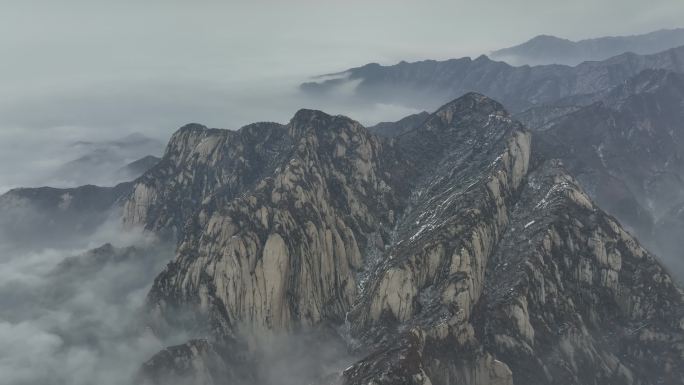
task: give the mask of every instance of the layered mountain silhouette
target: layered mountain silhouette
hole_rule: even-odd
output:
[[[112,187],[102,187],[91,185],[63,189],[48,187],[14,189],[0,196],[0,241],[11,239],[15,243],[38,248],[43,247],[60,247],[67,246],[75,239],[81,239],[90,235],[109,219],[116,221],[124,198],[132,191],[133,182],[125,182]]]
[[[639,35],[625,36],[612,36],[573,41],[548,35],[539,35],[519,45],[494,51],[490,55],[493,59],[507,62],[516,65],[527,65],[554,64],[576,65],[585,61],[598,61],[627,52],[638,54],[652,54],[672,48],[684,46],[684,29],[665,29]]]
[[[149,154],[159,154],[163,151],[164,143],[140,134],[131,134],[115,140],[99,141],[94,142],[82,141],[73,143],[66,149],[67,153],[79,154],[76,158],[61,165],[51,172],[46,181],[48,185],[57,185],[71,187],[87,184],[106,185],[110,186],[123,182],[130,181],[141,175],[154,164],[157,157]]]
[[[411,63],[404,62],[389,66],[382,66],[375,63],[347,70],[318,82],[303,83],[300,88],[303,92],[321,97],[335,93],[342,86],[349,84],[355,86],[351,98],[361,103],[395,103],[415,108],[431,110],[448,100],[458,97],[467,92],[479,92],[500,101],[509,111],[518,112],[532,107],[545,105],[568,97],[596,93],[618,85],[646,69],[662,69],[678,72],[684,71],[684,46],[651,55],[641,55],[625,53],[603,61],[582,63],[574,67],[561,65],[526,66],[517,67],[482,56],[475,59],[465,58],[440,61],[429,60]]]

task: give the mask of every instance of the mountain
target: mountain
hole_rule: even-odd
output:
[[[681,237],[675,236],[664,239],[662,230],[654,230],[656,222],[676,211],[675,207],[684,204],[684,131],[681,126],[684,119],[684,75],[662,70],[646,70],[611,90],[585,97],[590,104],[558,117],[554,114],[543,123],[528,121],[527,125],[536,131],[536,148],[543,157],[558,157],[600,206],[617,217],[655,251],[679,267],[675,273],[680,279],[684,279],[681,254]],[[529,118],[531,114],[525,113],[521,118]]]
[[[376,135],[384,137],[392,137],[397,136],[414,129],[424,123],[430,115],[429,113],[424,111],[420,113],[407,116],[395,122],[382,122],[367,128],[370,132]]]
[[[103,187],[90,184],[71,188],[39,187],[13,189],[0,196],[0,241],[11,240],[14,245],[23,243],[32,247],[64,247],[75,239],[83,239],[95,232],[106,220],[117,221],[123,204],[123,199],[130,194],[134,185],[131,181],[135,179],[159,162],[160,158],[152,156],[146,156],[125,165],[125,159],[134,154],[152,149],[160,145],[157,141],[138,134],[133,134],[115,141],[97,142],[77,142],[72,145],[81,149],[86,148],[89,154],[62,166],[60,172],[56,174],[60,180],[67,174],[76,176],[73,180],[90,179],[91,174],[98,174],[95,178],[108,184],[120,180],[125,182],[117,183],[111,187]],[[42,234],[37,240],[35,234]]]
[[[11,239],[15,245],[23,243],[32,247],[65,247],[73,240],[85,238],[92,234],[102,225],[109,220],[113,222],[117,221],[125,198],[130,194],[134,186],[134,182],[121,182],[112,187],[87,185],[71,188],[38,187],[32,188],[17,188],[0,195],[0,241]],[[153,156],[146,156],[115,171],[108,166],[106,176],[118,175],[115,180],[134,180],[161,160]],[[42,234],[37,240],[35,234]],[[92,171],[91,166],[84,166]],[[71,170],[76,172],[79,168]]]
[[[92,185],[63,189],[48,187],[14,189],[0,196],[0,245],[11,239],[13,244],[22,244],[33,247],[60,247],[65,246],[74,239],[86,237],[91,234],[101,225],[109,219],[116,220],[124,198],[130,194],[134,185],[130,181],[111,187],[101,187]]]
[[[159,352],[142,366],[138,381],[148,383],[216,384],[220,383],[337,384],[684,384],[684,296],[658,261],[609,215],[596,206],[559,161],[532,155],[530,133],[498,103],[479,94],[471,93],[444,105],[418,125],[393,138],[381,139],[350,118],[301,109],[288,124],[258,123],[233,131],[210,129],[194,123],[175,132],[161,161],[138,180],[125,202],[123,222],[129,226],[143,225],[148,231],[177,234],[177,256],[156,278],[146,300],[150,327],[159,336],[182,328],[195,337]]]
[[[586,62],[573,67],[561,65],[526,66],[516,67],[481,56],[474,60],[465,58],[442,61],[427,60],[413,63],[401,62],[395,65],[383,66],[373,63],[329,76],[325,80],[303,83],[300,87],[301,91],[319,98],[333,95],[342,88],[353,86],[354,92],[350,95],[357,103],[395,103],[415,108],[431,110],[446,101],[472,91],[482,93],[500,101],[512,112],[520,112],[529,108],[548,104],[573,96],[596,93],[616,86],[646,69],[663,69],[679,72],[684,72],[684,46],[651,55],[624,54],[599,62]]]
[[[159,162],[161,158],[151,155],[147,155],[139,159],[127,164],[116,172],[119,176],[125,180],[133,180],[142,175],[151,168]]]
[[[490,56],[495,60],[500,60],[515,65],[531,65],[554,64],[576,65],[585,61],[598,61],[629,52],[642,55],[652,54],[676,47],[684,46],[684,28],[665,29],[645,34],[628,36],[604,37],[575,41],[569,40],[547,35],[539,35],[526,42],[516,46],[502,49],[492,52]]]
[[[69,153],[73,153],[75,158],[57,167],[44,183],[48,185],[69,187],[90,184],[111,186],[113,184],[130,181],[136,178],[149,168],[150,162],[149,154],[160,154],[164,146],[162,142],[145,136],[141,134],[131,134],[120,139],[96,142],[90,142],[82,141],[73,143],[68,149]],[[139,163],[134,162],[143,159],[147,159]]]

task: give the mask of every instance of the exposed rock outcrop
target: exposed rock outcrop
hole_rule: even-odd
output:
[[[177,367],[188,383],[215,384],[235,374],[234,351],[245,352],[240,381],[249,381],[259,349],[259,337],[337,327],[338,336],[360,360],[345,370],[330,366],[330,377],[321,377],[320,383],[367,384],[618,384],[683,383],[684,298],[654,257],[645,250],[610,217],[597,208],[557,161],[531,161],[531,135],[496,102],[478,94],[469,94],[441,107],[418,126],[390,139],[381,140],[350,119],[307,110],[299,111],[288,125],[256,124],[234,132],[191,126],[176,132],[162,161],[138,182],[126,205],[125,223],[142,224],[152,231],[174,231],[179,237],[177,256],[157,278],[147,299],[154,329],[161,333],[168,326],[192,328],[210,337],[160,353],[143,366],[142,378],[160,384],[159,375]]]
[[[150,298],[161,313],[186,303],[198,305],[198,312],[207,315],[216,326],[227,327],[235,323],[245,323],[257,329],[291,330],[297,327],[316,325],[323,319],[341,321],[356,295],[355,271],[362,267],[361,251],[367,243],[366,235],[378,231],[382,225],[392,222],[391,212],[396,203],[383,168],[380,142],[357,123],[344,117],[332,117],[315,111],[301,110],[287,126],[268,125],[266,139],[277,138],[279,145],[289,143],[291,148],[279,152],[274,158],[260,162],[251,157],[238,163],[231,158],[222,163],[229,169],[213,166],[212,173],[228,178],[225,183],[194,185],[196,178],[182,179],[173,191],[175,181],[159,183],[166,191],[150,192],[145,180],[138,185],[127,207],[127,222],[146,220],[151,228],[188,221],[179,246],[179,257],[156,280]],[[175,136],[162,166],[176,159],[192,159],[192,163],[203,161],[201,153],[209,143],[226,143],[229,149],[211,150],[217,156],[240,158],[242,137],[252,134],[253,125],[235,133],[219,132],[196,138],[185,134],[186,128]],[[188,190],[198,194],[186,207],[190,214],[168,217],[164,211],[154,217],[141,215],[154,212],[160,203],[170,207],[165,198],[153,199],[170,193],[182,200]],[[190,155],[177,156],[174,147],[191,147]],[[196,172],[204,166],[186,166]],[[256,180],[259,169],[267,175]],[[251,184],[245,182],[247,176],[255,181]],[[151,205],[139,205],[150,200]],[[258,149],[262,144],[251,144]],[[270,149],[264,145],[264,154]]]
[[[547,162],[530,174],[527,186],[512,211],[510,229],[503,237],[488,267],[481,314],[477,319],[478,334],[491,352],[511,367],[516,383],[593,384],[617,383],[632,384],[665,383],[674,384],[683,382],[684,332],[682,325],[684,314],[682,293],[652,255],[648,252],[612,218],[596,207],[573,179],[555,162]]]

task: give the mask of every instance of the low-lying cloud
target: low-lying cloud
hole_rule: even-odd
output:
[[[213,83],[192,80],[152,81],[136,83],[105,84],[93,91],[89,88],[17,100],[0,106],[0,187],[0,194],[14,187],[35,187],[39,186],[72,187],[84,184],[111,185],[124,180],[111,177],[125,164],[147,155],[161,156],[164,145],[176,129],[190,122],[194,122],[217,128],[236,129],[253,122],[270,121],[285,123],[301,108],[319,109],[331,114],[344,114],[365,124],[374,124],[380,121],[397,120],[417,110],[397,105],[354,102],[348,94],[354,90],[340,90],[339,97],[316,98],[300,93],[297,87],[301,78],[283,78],[245,83],[217,81]],[[147,137],[146,142],[124,149],[111,145],[131,135]],[[88,163],[90,155],[90,167],[77,168]]]
[[[10,385],[80,385],[93,384],[114,385],[130,383],[143,361],[174,340],[162,341],[144,327],[142,309],[145,297],[154,278],[173,255],[173,248],[139,232],[122,230],[116,222],[108,222],[90,236],[75,241],[67,248],[32,247],[24,242],[17,244],[10,239],[0,238],[0,347],[0,376],[2,383]],[[107,239],[118,247],[108,245],[94,251],[86,250]],[[186,336],[176,336],[181,340]]]

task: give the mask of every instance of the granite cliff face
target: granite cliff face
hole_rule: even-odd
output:
[[[263,342],[285,335],[322,335],[341,344],[353,359],[344,365],[318,362],[317,368],[328,368],[305,383],[335,384],[604,384],[684,384],[684,297],[655,259],[611,217],[600,211],[557,161],[531,157],[531,135],[496,102],[478,94],[467,94],[427,116],[423,123],[390,139],[380,139],[351,119],[308,110],[299,111],[287,126],[262,122],[233,132],[194,125],[182,128],[173,137],[161,162],[138,180],[125,205],[124,223],[178,236],[178,255],[155,280],[147,299],[151,327],[158,333],[180,327],[206,337],[164,350],[142,366],[140,382],[167,383],[175,376],[186,383],[290,383],[283,379],[263,378]]]
[[[135,186],[133,195],[125,204],[123,221],[129,226],[140,225],[150,230],[161,230],[170,231],[182,238],[184,224],[189,217],[194,214],[205,198],[220,190],[222,195],[227,199],[237,196],[271,173],[276,166],[287,154],[286,149],[290,139],[282,130],[277,130],[282,126],[272,123],[259,123],[243,128],[239,134],[232,131],[212,129],[196,124],[186,125],[173,135],[161,161],[139,179]]]
[[[361,250],[369,242],[368,235],[378,230],[383,223],[391,223],[396,199],[388,178],[381,170],[390,167],[381,157],[381,143],[356,122],[343,117],[331,117],[316,111],[301,110],[288,126],[270,125],[274,139],[280,139],[279,145],[289,144],[289,149],[271,153],[276,158],[248,159],[239,164],[271,171],[246,189],[247,183],[236,178],[195,200],[201,203],[185,225],[193,231],[183,231],[178,257],[155,282],[150,299],[162,314],[167,307],[191,303],[223,329],[232,329],[233,323],[244,322],[257,329],[290,330],[297,327],[318,324],[322,319],[341,320],[356,295],[356,284],[353,271],[361,267]],[[234,134],[236,139],[220,144],[230,148],[250,131],[249,127]],[[214,137],[192,142],[201,150],[209,143],[215,143]],[[150,191],[139,183],[133,196],[134,202],[140,202],[139,191]],[[149,216],[144,218],[154,225],[167,222]],[[217,152],[230,156],[235,153],[216,147]],[[127,210],[134,220],[140,218],[136,211]],[[231,178],[240,173],[227,170]],[[164,187],[173,186],[173,182],[163,182]],[[240,196],[232,193],[244,187]]]

